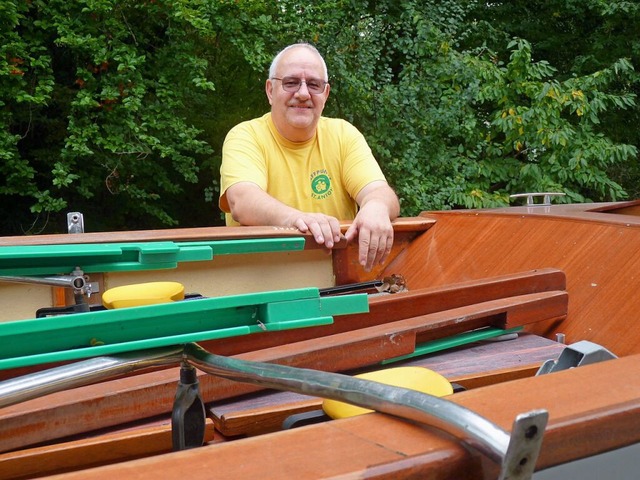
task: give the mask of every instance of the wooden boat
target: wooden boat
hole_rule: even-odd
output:
[[[210,248],[213,259],[172,263],[175,258],[124,270],[83,270],[100,288],[88,301],[97,306],[104,291],[123,285],[170,279],[209,299],[254,298],[265,292],[310,290],[337,297],[335,286],[355,286],[366,295],[367,311],[332,315],[332,321],[297,329],[276,329],[243,335],[197,340],[200,347],[161,345],[156,350],[170,365],[150,364],[141,369],[118,366],[116,378],[76,379],[71,388],[51,388],[49,394],[12,402],[0,409],[0,478],[176,478],[184,474],[194,478],[413,478],[456,479],[533,478],[601,478],[604,471],[618,479],[637,468],[640,433],[640,331],[636,324],[639,312],[640,201],[573,205],[531,204],[503,209],[428,212],[395,221],[395,246],[386,264],[366,273],[357,264],[355,247],[341,244],[330,256],[310,242],[273,252],[227,247],[217,254],[218,242],[269,240],[284,243],[301,236],[294,231],[267,227],[225,227],[135,232],[85,233],[0,239],[0,259],[14,248],[133,244],[156,245],[160,242]],[[351,374],[401,365],[426,367],[448,378],[457,391],[441,399],[425,396],[426,417],[407,414],[383,390],[378,412],[328,421],[322,411],[322,400],[303,391],[332,393],[317,386],[336,372]],[[186,357],[197,364],[199,391],[206,405],[203,446],[176,451],[171,427],[177,383]],[[65,310],[77,300],[69,288],[12,281],[0,282],[2,326],[33,317],[38,308]],[[251,378],[238,382],[225,369],[227,360],[239,361],[246,374],[258,362],[302,372],[302,385],[279,393],[280,386]],[[93,360],[46,357],[0,370],[0,399],[17,380],[63,370]],[[494,433],[487,438],[442,419],[437,410],[452,414],[454,424],[468,414]],[[43,274],[31,262],[11,259],[0,273],[6,277],[19,271]],[[385,292],[399,275],[403,278],[399,294]],[[369,387],[345,382],[346,388],[364,388],[365,403],[371,404]],[[312,309],[322,309],[322,296],[304,300]],[[216,362],[219,375],[207,374],[203,362]],[[46,318],[52,325],[78,313]]]

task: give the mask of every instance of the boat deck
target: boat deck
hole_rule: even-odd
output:
[[[201,342],[206,349],[222,356],[335,372],[354,373],[390,366],[419,365],[434,370],[464,388],[447,399],[470,409],[509,432],[518,413],[545,408],[550,415],[537,468],[543,469],[640,442],[640,330],[636,328],[640,305],[638,272],[640,265],[640,201],[611,204],[516,207],[496,210],[425,212],[419,217],[397,221],[395,246],[387,264],[367,273],[358,268],[354,245],[340,245],[330,258],[308,241],[302,252],[256,256],[248,263],[245,255],[171,272],[205,286],[204,295],[225,296],[243,287],[256,292],[268,288],[341,285],[402,274],[410,291],[369,298],[369,313],[335,316],[333,324],[280,332],[269,332]],[[0,478],[16,478],[76,470],[55,478],[156,478],[159,471],[170,477],[212,478],[380,478],[495,479],[499,467],[465,443],[427,426],[377,413],[278,431],[289,415],[318,410],[321,400],[300,394],[280,393],[204,374],[198,375],[208,411],[206,447],[171,453],[169,417],[179,369],[169,368],[128,376],[2,408],[0,416]],[[218,238],[290,236],[290,230],[241,228],[106,234],[22,240],[18,243],[133,241],[195,241]],[[561,333],[569,344],[585,339],[597,343],[622,358],[546,375],[533,376],[543,362],[557,357],[564,347],[554,339]],[[484,328],[522,328],[515,339],[479,342],[393,363],[430,343]],[[106,273],[99,279],[109,286],[140,281],[142,276]],[[15,240],[0,238],[0,245],[12,245]],[[228,274],[234,281],[215,282]],[[23,372],[6,371],[6,379]]]

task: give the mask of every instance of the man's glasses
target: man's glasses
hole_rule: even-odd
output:
[[[325,91],[326,85],[329,83],[322,80],[314,79],[303,80],[299,78],[286,76],[288,77],[278,78],[272,76],[272,80],[277,80],[281,81],[283,90],[286,92],[293,93],[298,92],[301,87],[302,83],[305,83],[308,91],[312,94],[321,94]]]

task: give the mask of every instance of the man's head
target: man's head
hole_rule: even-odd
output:
[[[298,142],[308,140],[314,135],[318,121],[321,115],[330,90],[326,65],[320,53],[311,45],[302,43],[291,45],[282,50],[273,60],[266,83],[266,92],[271,108],[273,120],[280,134],[289,140]]]

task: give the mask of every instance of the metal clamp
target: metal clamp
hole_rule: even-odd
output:
[[[80,268],[76,266],[76,269],[68,275],[58,275],[43,277],[17,276],[0,276],[0,281],[19,283],[35,284],[73,289],[74,294],[86,295],[88,296],[98,291],[98,283],[94,283],[88,282],[88,278]]]
[[[174,451],[178,451],[198,447],[203,445],[205,436],[206,418],[205,406],[201,396],[196,369],[184,361],[180,371],[180,379],[178,384],[172,412],[172,442]]]
[[[41,285],[73,289],[75,304],[67,307],[46,307],[39,309],[36,313],[36,317],[41,317],[59,314],[85,312],[90,311],[90,306],[87,300],[92,294],[99,291],[99,282],[90,282],[88,277],[80,267],[76,267],[69,275],[57,275],[42,277],[18,276],[0,276],[0,281]]]
[[[80,212],[68,212],[67,215],[67,223],[68,233],[71,234],[84,233],[84,223],[83,214]]]
[[[577,342],[566,347],[564,349],[556,360],[546,360],[539,369],[536,375],[546,374],[577,367],[617,358],[618,357],[605,348],[592,342],[584,340]]]

